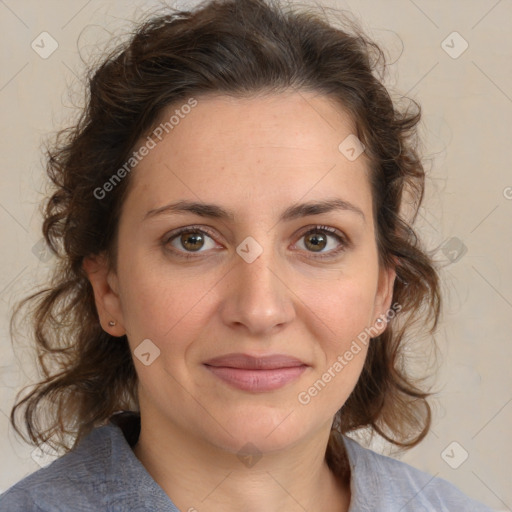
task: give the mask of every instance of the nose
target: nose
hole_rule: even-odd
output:
[[[225,295],[220,308],[220,313],[225,324],[251,335],[269,335],[291,322],[295,315],[293,300],[294,295],[287,281],[287,274],[284,269],[284,265],[279,265],[276,259],[269,250],[264,250],[262,254],[255,260],[249,263],[237,255],[238,260],[235,264],[235,268],[228,274],[228,281]]]

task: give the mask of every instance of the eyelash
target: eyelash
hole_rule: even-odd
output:
[[[340,232],[334,228],[322,225],[317,225],[304,232],[299,236],[299,240],[309,234],[321,232],[335,237],[340,244],[340,248],[332,250],[326,254],[319,254],[313,257],[316,259],[322,259],[333,258],[345,250],[350,246],[349,240]],[[162,245],[167,248],[170,242],[184,233],[195,234],[195,233],[206,234],[212,239],[215,237],[214,233],[203,227],[195,226],[187,226],[177,230],[164,237],[162,241]],[[180,257],[188,260],[199,257],[191,252],[181,251],[171,248],[169,250]]]

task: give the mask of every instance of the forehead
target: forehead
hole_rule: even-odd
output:
[[[309,200],[331,196],[337,192],[359,202],[363,210],[369,199],[368,166],[364,153],[354,161],[348,160],[340,151],[339,144],[356,131],[352,120],[346,111],[332,99],[310,92],[294,92],[245,98],[237,98],[220,95],[198,96],[194,107],[181,110],[179,103],[165,109],[160,117],[161,127],[173,117],[172,129],[164,130],[161,140],[155,139],[157,144],[138,164],[132,173],[131,189],[126,202],[130,201],[133,208],[151,209],[177,198],[209,202],[225,202],[230,209],[245,205],[273,210],[277,203],[297,201],[302,198]]]
[[[213,95],[201,96],[196,99],[197,105],[186,114],[182,114],[179,119],[174,113],[178,113],[185,104],[176,104],[165,109],[160,117],[161,125],[173,117],[176,124],[170,133],[164,135],[167,142],[174,141],[173,148],[174,156],[182,160],[193,158],[197,162],[208,158],[204,151],[190,151],[192,145],[196,149],[208,149],[209,154],[228,159],[233,155],[242,151],[253,150],[257,153],[258,148],[293,149],[297,153],[317,150],[325,151],[329,145],[334,152],[338,151],[339,136],[352,134],[355,129],[351,118],[342,106],[329,97],[306,91],[276,94],[263,94],[246,98],[239,98],[223,95]],[[157,157],[158,151],[152,155]]]

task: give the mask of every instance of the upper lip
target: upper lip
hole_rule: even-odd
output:
[[[203,364],[218,367],[227,367],[254,370],[267,370],[271,369],[295,367],[302,366],[306,366],[306,363],[294,357],[282,354],[277,354],[262,356],[253,356],[241,353],[226,354],[228,355],[219,356],[209,360]]]

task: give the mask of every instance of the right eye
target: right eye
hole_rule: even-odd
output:
[[[190,258],[196,257],[193,253],[203,253],[207,250],[215,248],[215,242],[213,239],[213,234],[203,228],[188,226],[189,227],[184,227],[172,232],[164,238],[163,245],[181,257]],[[205,251],[201,251],[205,246],[206,243],[206,249]],[[209,247],[208,246],[208,240],[210,240]]]

